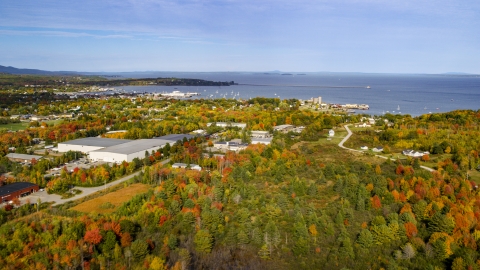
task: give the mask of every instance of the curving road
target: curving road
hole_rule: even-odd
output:
[[[131,174],[123,177],[117,180],[110,182],[105,185],[94,187],[76,187],[74,188],[80,190],[83,192],[68,199],[62,199],[60,195],[54,194],[49,194],[45,191],[36,192],[28,196],[24,197],[20,199],[21,204],[25,204],[28,199],[30,203],[37,203],[38,199],[40,199],[42,203],[45,202],[53,202],[52,206],[75,200],[82,198],[115,185],[119,184],[128,180],[140,174],[141,170]],[[165,159],[167,160],[161,161],[161,164],[169,163],[170,159]]]
[[[352,125],[350,124],[346,125],[344,127],[348,133],[346,137],[342,139],[342,141],[337,145],[340,147],[347,150],[357,152],[363,153],[363,151],[358,150],[345,147],[344,144],[351,136],[353,134],[349,128],[348,126]],[[424,169],[431,172],[435,171],[434,169],[424,166],[420,166],[420,168]],[[390,158],[380,155],[376,155],[374,156],[379,157],[384,159],[388,159]],[[391,158],[389,159],[395,161],[395,159]]]

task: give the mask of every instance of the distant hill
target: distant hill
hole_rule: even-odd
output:
[[[25,74],[42,75],[67,75],[78,74],[77,72],[71,71],[49,71],[34,69],[21,69],[9,66],[4,66],[0,65],[0,73],[16,74],[17,75]]]

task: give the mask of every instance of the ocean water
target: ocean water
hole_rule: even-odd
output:
[[[124,77],[150,78],[163,77],[190,78],[217,81],[233,81],[239,85],[216,87],[167,86],[139,86],[117,87],[126,91],[149,92],[171,92],[175,90],[186,92],[200,92],[200,98],[239,98],[246,99],[256,97],[278,97],[282,99],[293,98],[306,100],[315,97],[321,97],[323,103],[344,104],[368,104],[371,110],[358,112],[367,113],[373,115],[380,115],[387,112],[395,114],[400,113],[415,116],[428,113],[445,112],[460,109],[480,110],[480,76],[470,75],[421,75],[387,74],[331,73],[289,73],[285,75],[278,73],[211,72],[205,73],[158,72],[152,73],[142,72],[140,73],[122,73]]]

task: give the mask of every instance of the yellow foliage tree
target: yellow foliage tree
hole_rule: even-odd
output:
[[[160,258],[155,256],[150,264],[150,269],[155,270],[166,270],[167,268],[165,266],[165,262],[164,260]]]

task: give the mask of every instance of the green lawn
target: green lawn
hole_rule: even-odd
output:
[[[25,130],[28,126],[30,124],[26,122],[22,122],[20,123],[13,123],[0,125],[0,129],[5,129],[15,131],[21,130]]]
[[[27,122],[19,122],[21,123],[16,123],[6,124],[0,125],[0,129],[5,129],[14,131],[25,130],[29,125],[29,123]],[[58,119],[60,120],[56,120],[44,121],[50,126],[55,125],[63,121],[64,120]]]
[[[469,172],[468,170],[469,178],[469,179],[477,183],[478,185],[480,182],[480,172],[476,170],[470,170]]]

